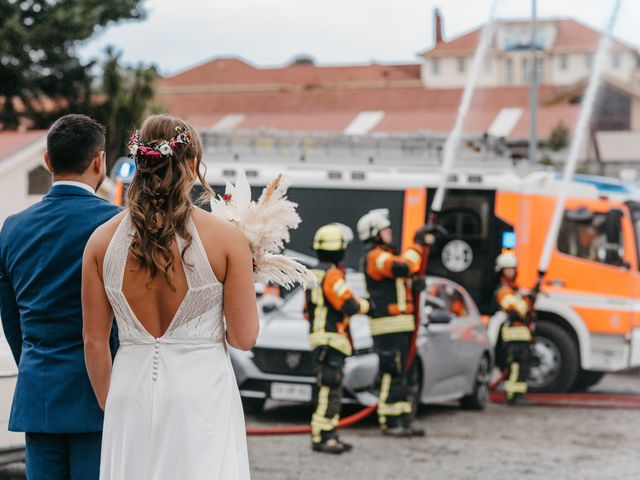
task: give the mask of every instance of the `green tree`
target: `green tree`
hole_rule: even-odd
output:
[[[120,61],[120,54],[108,47],[98,94],[94,98],[93,106],[89,111],[99,121],[104,124],[107,130],[107,162],[109,171],[118,158],[126,153],[126,144],[133,129],[137,127],[145,116],[158,110],[153,103],[154,93],[153,84],[158,75],[155,68],[142,65],[135,67],[123,66]]]
[[[91,71],[95,62],[82,63],[77,57],[75,50],[80,41],[88,39],[98,30],[113,22],[129,19],[141,19],[145,14],[141,0],[121,0],[115,1],[89,0],[0,0],[0,123],[5,128],[16,128],[20,123],[21,116],[30,119],[34,127],[43,127],[49,124],[53,111],[57,115],[66,111],[90,111],[92,80]]]
[[[569,143],[569,130],[561,120],[554,128],[551,133],[548,144],[549,148],[553,151],[558,151],[563,149],[567,147]]]

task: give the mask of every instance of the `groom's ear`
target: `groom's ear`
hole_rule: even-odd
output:
[[[53,168],[49,159],[48,151],[46,150],[45,149],[44,156],[44,161],[47,168],[52,175],[54,174],[54,172]]]
[[[103,164],[106,171],[105,159],[106,157],[106,152],[103,150],[97,153],[94,157],[91,162],[91,166],[94,173],[98,174],[107,173],[103,171]]]

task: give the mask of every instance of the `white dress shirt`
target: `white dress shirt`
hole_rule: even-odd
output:
[[[52,183],[52,187],[60,185],[73,186],[81,188],[95,195],[95,189],[86,183],[74,181],[56,181]]]

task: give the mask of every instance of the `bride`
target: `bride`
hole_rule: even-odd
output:
[[[243,415],[239,393],[227,352],[227,344],[245,350],[253,348],[259,328],[253,279],[253,262],[249,243],[239,228],[192,205],[189,194],[197,177],[208,195],[212,193],[201,172],[202,146],[197,134],[186,122],[169,116],[150,116],[128,144],[138,169],[127,193],[127,209],[95,231],[86,248],[83,261],[83,299],[85,357],[91,383],[105,415],[100,474],[100,480],[246,479],[250,477]],[[118,329],[120,345],[114,361],[108,345],[114,315]]]

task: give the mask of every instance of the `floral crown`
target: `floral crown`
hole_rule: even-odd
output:
[[[149,167],[155,167],[168,160],[179,147],[188,145],[192,139],[191,131],[187,130],[181,132],[171,139],[167,141],[156,142],[148,144],[140,140],[140,133],[137,129],[132,135],[128,143],[129,152],[129,156],[136,161],[136,163],[142,162]]]

